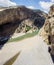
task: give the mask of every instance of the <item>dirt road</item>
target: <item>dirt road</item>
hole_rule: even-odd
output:
[[[22,52],[20,53],[19,57],[17,57],[16,61],[12,64],[15,65],[53,65],[50,55],[48,52],[48,47],[43,41],[41,37],[37,35],[37,36],[23,40],[19,42],[14,42],[6,44],[1,48],[3,49],[0,49],[0,57],[1,61],[0,59],[0,65],[2,65],[8,60],[12,57],[17,53],[20,51]]]

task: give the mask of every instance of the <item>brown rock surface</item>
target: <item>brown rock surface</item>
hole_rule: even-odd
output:
[[[45,23],[41,30],[40,29],[39,36],[40,34],[43,38],[45,42],[49,43],[48,38],[49,35],[54,35],[54,6],[53,4],[50,8],[50,10],[47,17],[46,18]],[[51,26],[51,27],[50,28],[50,26]]]
[[[8,38],[11,37],[13,35],[13,33],[15,33],[17,29],[17,32],[25,31],[25,26],[28,26],[31,27],[31,28],[36,29],[36,28],[41,28],[43,26],[44,23],[45,17],[44,15],[45,13],[41,11],[41,12],[37,10],[37,11],[36,11],[26,8],[25,6],[19,6],[19,7],[15,7],[15,8],[13,8],[11,7],[11,8],[8,8],[2,11],[0,11],[0,38],[2,37],[3,39],[4,37],[8,37]],[[41,13],[39,14],[39,13]],[[0,39],[1,40],[1,39]]]
[[[42,12],[40,16],[39,13],[35,12],[34,11],[27,8],[23,6],[19,6],[21,7],[11,8],[10,8],[0,12],[0,35],[4,35],[5,34],[3,33],[8,34],[9,31],[13,31],[12,30],[13,26],[14,27],[14,31],[20,26],[26,24],[24,25],[32,26],[30,27],[35,26],[39,26],[40,24],[40,28],[43,24],[44,22],[44,17],[42,16]],[[24,24],[22,23],[24,20]],[[29,24],[33,23],[32,24],[32,25]],[[41,20],[41,18],[42,18],[42,19]],[[38,20],[37,21],[37,19],[38,19]],[[41,23],[41,21],[42,21],[42,22]],[[39,22],[39,23],[38,24],[38,22]],[[20,24],[20,25],[19,26],[19,24]],[[9,29],[10,29],[11,30],[9,30]],[[6,31],[6,32],[5,33],[5,31]],[[1,32],[2,32],[2,33],[1,34]]]

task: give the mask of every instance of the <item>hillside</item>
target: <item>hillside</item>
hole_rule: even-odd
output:
[[[25,32],[29,31],[30,29],[35,30],[39,28],[39,29],[43,26],[45,19],[45,17],[46,13],[42,14],[42,12],[40,13],[39,14],[40,10],[36,12],[33,10],[29,9],[24,6],[20,6],[16,7],[11,7],[4,9],[6,10],[0,11],[0,38],[4,38],[5,37],[9,38],[13,35],[12,34],[16,32],[16,33]]]

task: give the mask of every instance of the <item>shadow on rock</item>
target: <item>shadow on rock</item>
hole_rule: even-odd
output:
[[[51,49],[52,48],[48,47],[48,51],[50,54],[51,58],[54,64],[54,55],[51,54],[50,51],[51,53]]]
[[[54,55],[50,54],[53,62],[54,64]]]
[[[0,41],[0,51],[4,45],[8,40],[9,39],[2,41]]]

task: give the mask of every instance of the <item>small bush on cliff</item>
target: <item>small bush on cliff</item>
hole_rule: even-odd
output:
[[[25,31],[27,32],[32,28],[30,26],[26,25]]]

